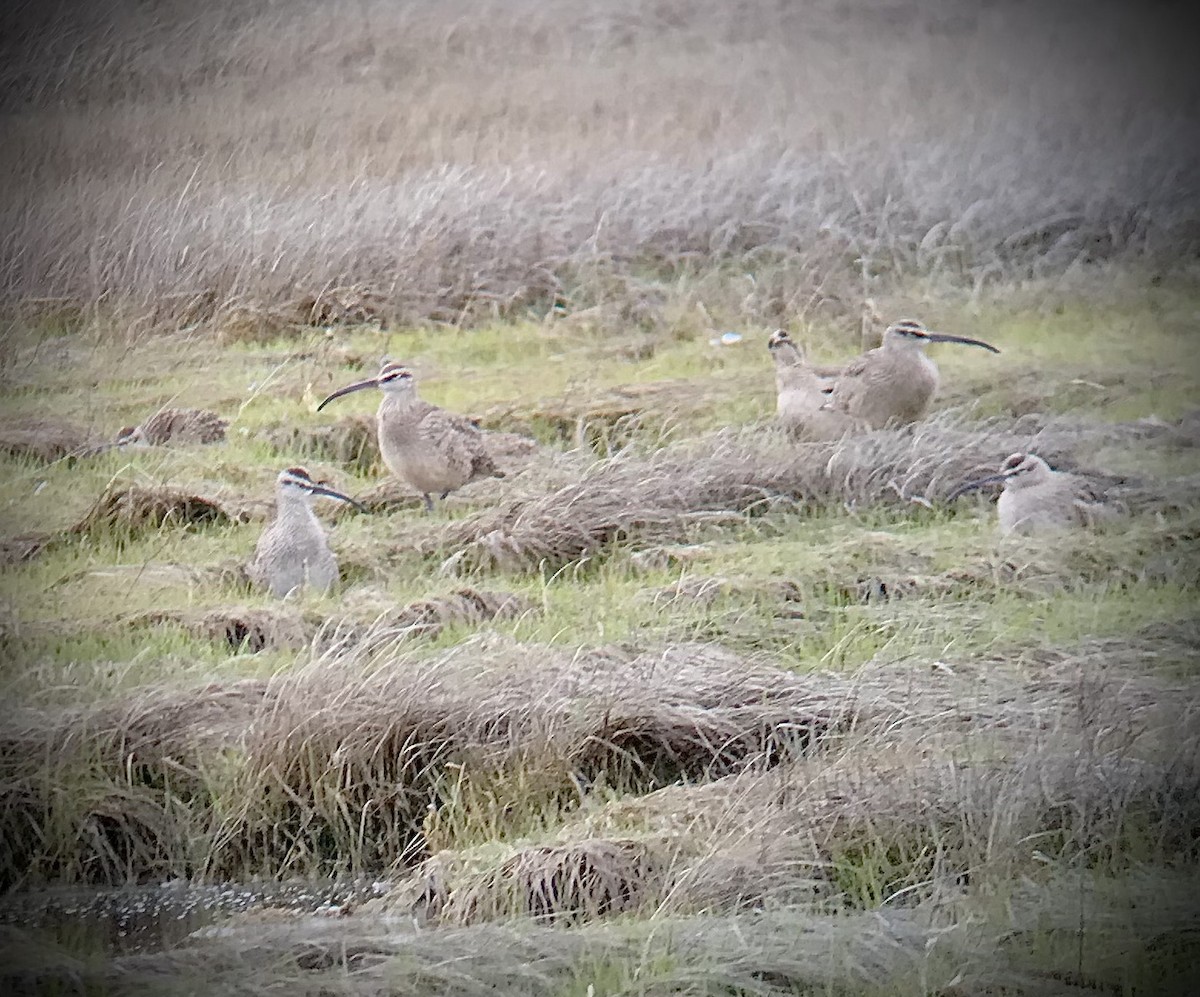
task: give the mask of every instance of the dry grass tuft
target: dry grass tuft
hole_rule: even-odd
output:
[[[526,848],[461,887],[443,910],[443,917],[463,924],[522,915],[546,922],[587,920],[634,911],[661,888],[663,861],[645,841],[593,839],[569,845]]]
[[[66,757],[78,752],[94,752],[101,761],[122,764],[154,766],[169,758],[182,765],[195,764],[201,752],[237,743],[268,693],[269,683],[259,679],[246,679],[229,682],[214,682],[194,688],[147,687],[124,699],[93,707],[77,707],[52,715],[39,710],[18,711],[7,717],[3,729],[4,746],[49,749]]]
[[[261,304],[249,305],[235,301],[221,307],[210,320],[216,342],[223,346],[233,344],[263,344],[297,338],[308,331],[303,323],[303,309],[297,315],[285,307]]]
[[[446,766],[452,762],[470,772],[543,772],[549,794],[576,794],[575,780],[650,788],[680,778],[703,779],[779,762],[848,720],[844,696],[831,698],[813,681],[748,663],[715,649],[690,645],[634,658],[614,651],[575,655],[498,640],[470,640],[431,661],[357,637],[333,647],[307,667],[263,681],[216,684],[192,690],[146,689],[120,703],[59,712],[26,711],[4,718],[0,754],[16,761],[56,757],[66,773],[81,765],[95,777],[120,786],[142,806],[170,814],[176,825],[196,820],[186,853],[216,874],[267,868],[280,872],[352,856],[360,869],[391,863],[420,845],[429,807],[447,793]],[[6,819],[12,826],[40,827],[44,821],[85,820],[87,814],[58,812],[67,798],[47,796],[44,775],[11,773]],[[70,862],[75,877],[94,869],[88,844],[73,841]],[[134,841],[120,846],[130,855],[160,855],[153,843]],[[214,831],[208,806],[215,791],[221,795],[222,825]],[[215,765],[221,757],[240,759],[230,773]],[[190,818],[179,810],[180,800],[192,800],[197,809]],[[10,882],[26,873],[9,866],[2,877]]]
[[[1119,865],[1132,839],[1144,834],[1163,855],[1194,855],[1200,795],[1196,718],[1200,713],[1200,687],[1147,677],[1169,647],[1184,655],[1198,645],[1194,623],[1149,632],[1137,640],[1089,641],[1071,652],[1043,652],[1019,665],[999,660],[918,675],[911,665],[868,668],[853,676],[812,676],[829,702],[841,702],[856,719],[827,750],[789,758],[767,771],[757,766],[708,782],[677,785],[584,808],[558,832],[558,842],[508,853],[438,853],[417,868],[410,881],[376,905],[384,911],[408,909],[452,921],[527,914],[551,915],[554,906],[537,903],[562,895],[561,910],[575,916],[603,916],[629,906],[675,912],[721,912],[830,900],[857,905],[883,902],[887,894],[867,896],[869,888],[939,890],[965,874],[1008,879],[1042,852],[1061,858]],[[637,862],[644,868],[639,891],[621,892],[622,877]],[[585,884],[599,891],[588,907]],[[971,751],[968,730],[981,752]]]
[[[330,287],[315,295],[305,295],[298,303],[298,310],[303,322],[311,326],[358,325],[380,322],[388,311],[388,303],[385,297],[365,284],[359,283],[353,285]]]
[[[125,535],[159,529],[165,526],[187,526],[205,524],[224,524],[249,518],[245,512],[235,510],[214,498],[201,495],[195,492],[166,485],[146,486],[113,482],[104,491],[84,516],[67,530],[68,534],[88,534],[92,533]]]
[[[537,609],[536,604],[524,597],[511,593],[464,587],[446,595],[419,600],[383,617],[379,622],[389,629],[396,628],[429,637],[437,637],[446,626],[464,624],[471,625],[494,620],[512,619]]]
[[[350,618],[329,618],[315,635],[314,647],[323,651],[335,650],[342,651],[357,645],[357,652],[363,654],[374,648],[390,648],[400,641],[417,638],[431,640],[440,636],[447,627],[469,627],[495,620],[513,619],[538,610],[537,603],[513,593],[465,587],[450,593],[428,597],[378,614],[368,623],[362,623]],[[361,609],[353,614],[360,621],[365,615]]]
[[[203,640],[226,644],[232,652],[256,653],[266,650],[290,649],[297,650],[308,645],[317,631],[320,622],[309,618],[294,609],[278,607],[224,607],[199,613],[188,611],[152,611],[127,617],[124,622],[132,626],[141,626],[166,622],[174,623]]]
[[[0,538],[0,566],[9,566],[19,564],[31,560],[44,550],[54,539],[53,535],[44,533],[35,534],[30,533],[22,535]]]
[[[331,461],[362,474],[378,472],[381,466],[376,441],[375,416],[361,415],[341,416],[332,423],[309,425],[282,424],[262,431],[259,436],[275,450],[296,459]]]
[[[112,481],[104,490],[84,515],[69,527],[54,533],[29,533],[0,539],[0,565],[18,564],[30,560],[70,537],[114,535],[123,538],[168,527],[188,527],[204,525],[219,525],[265,518],[268,504],[254,500],[229,500],[167,485],[124,484]],[[236,566],[231,563],[218,569],[213,579],[218,582],[239,586],[249,585],[244,566]]]
[[[724,397],[732,397],[741,384],[722,382],[700,394],[692,382],[680,380],[616,386],[601,393],[571,392],[560,398],[548,400],[534,406],[522,405],[493,406],[484,413],[480,421],[484,426],[523,431],[536,431],[553,439],[606,454],[623,448],[640,434],[672,417],[678,418],[709,409]]]
[[[763,325],[818,307],[858,321],[865,293],[886,298],[890,278],[930,273],[976,289],[998,279],[1063,274],[1095,261],[1179,261],[1196,248],[1195,154],[1181,136],[1196,86],[1159,48],[1175,41],[1168,22],[1153,12],[997,11],[985,5],[909,4],[901,15],[824,3],[794,8],[750,0],[734,19],[724,4],[670,4],[658,15],[626,1],[599,13],[577,0],[499,10],[473,1],[434,11],[375,0],[353,7],[306,4],[286,19],[270,4],[225,1],[199,17],[122,5],[120,16],[72,31],[51,19],[38,30],[6,32],[4,108],[16,110],[2,164],[11,189],[0,266],[7,295],[56,313],[102,301],[144,310],[151,325],[211,318],[227,338],[261,340],[299,323],[488,321],[499,315],[599,317],[598,327],[670,327],[670,293],[682,279],[705,281],[695,298]],[[509,62],[520,68],[497,82],[479,68]],[[341,141],[329,141],[327,122],[337,120]]]
[[[1016,450],[1032,450],[1057,463],[1082,433],[1073,429],[1061,434],[1053,423],[1036,430],[999,422],[968,428],[943,415],[902,430],[886,430],[831,443],[798,444],[762,429],[721,432],[703,441],[668,447],[647,456],[624,453],[594,465],[581,479],[546,494],[520,496],[446,528],[436,540],[426,544],[428,553],[452,547],[451,563],[480,567],[523,568],[568,563],[624,539],[660,543],[683,539],[690,525],[749,515],[780,502],[860,506],[880,503],[929,505],[982,468],[991,469]]]
[[[46,463],[74,455],[84,454],[100,443],[93,433],[73,423],[56,418],[40,416],[6,423],[0,426],[0,455],[18,458],[32,458]]]

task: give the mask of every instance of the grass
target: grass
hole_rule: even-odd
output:
[[[545,4],[249,3],[120,6],[111,25],[30,8],[4,16],[1,171],[14,195],[0,211],[0,695],[0,978],[14,989],[95,993],[224,992],[665,995],[1184,993],[1196,962],[1197,555],[1196,156],[1179,138],[1196,93],[1181,40],[1157,12],[1098,6],[751,4]],[[767,426],[775,404],[767,334],[786,326],[818,365],[842,365],[887,321],[910,315],[1002,349],[933,348],[943,383],[933,414],[914,428],[801,447]],[[347,876],[381,882],[381,896],[348,900],[339,917],[267,906],[220,918],[215,930],[127,956],[83,925],[26,926],[20,912],[60,890],[297,878],[331,888]],[[423,397],[480,421],[508,476],[465,487],[427,516],[379,467],[367,392],[314,411],[332,389],[370,375],[385,356],[414,366]],[[373,511],[318,508],[342,568],[339,590],[277,603],[241,571],[267,518],[278,469],[299,462]],[[999,539],[989,493],[944,502],[954,484],[1026,448],[1120,496],[1128,515],[1060,542]],[[210,409],[229,421],[224,442],[75,453],[168,406]]]
[[[402,914],[423,895],[457,931],[564,916],[563,934],[605,919],[652,940],[683,915],[734,927],[745,910],[810,911],[822,930],[843,930],[849,911],[915,905],[951,925],[984,924],[1000,935],[1006,889],[1087,868],[1104,890],[1183,861],[1182,815],[1169,806],[1189,748],[1160,737],[1194,695],[1195,509],[1172,498],[1064,547],[998,539],[986,497],[947,506],[910,502],[859,476],[857,460],[950,461],[914,493],[974,462],[971,447],[1011,448],[1004,420],[936,416],[918,437],[883,436],[867,450],[834,449],[811,464],[844,466],[845,477],[814,478],[803,461],[776,479],[783,493],[698,517],[685,504],[678,524],[657,514],[559,561],[438,569],[508,507],[553,510],[554,495],[587,468],[575,514],[586,519],[590,492],[629,477],[645,510],[664,500],[653,477],[688,453],[712,452],[706,474],[719,484],[728,454],[763,463],[796,461],[772,436],[709,429],[739,410],[753,426],[770,408],[733,399],[738,384],[770,397],[770,360],[750,343],[714,372],[732,404],[681,420],[715,378],[702,337],[680,338],[651,356],[600,362],[564,329],[501,325],[474,333],[349,331],[341,348],[420,357],[429,395],[450,404],[523,369],[527,393],[503,401],[508,418],[540,409],[572,382],[580,412],[621,382],[682,386],[635,399],[646,415],[613,457],[547,434],[525,469],[485,490],[468,488],[431,517],[402,511],[328,519],[345,574],[341,592],[280,607],[237,576],[260,530],[276,468],[290,459],[267,435],[280,425],[319,425],[311,399],[356,373],[353,355],[328,376],[314,359],[329,340],[215,347],[189,335],[174,363],[153,362],[122,390],[86,391],[88,372],[111,362],[102,341],[57,375],[65,410],[109,427],[181,397],[182,372],[208,360],[206,384],[232,426],[225,444],[126,450],[55,462],[8,456],[1,495],[12,531],[48,531],[52,543],[27,561],[0,568],[10,769],[5,811],[14,844],[4,867],[11,888],[61,882],[112,884],[179,876],[209,881],[270,876],[387,875],[395,884],[379,910]],[[1070,464],[1103,472],[1105,453],[1149,495],[1169,496],[1196,459],[1164,429],[1146,439],[1123,436],[1119,416],[1146,413],[1145,384],[1163,375],[1180,398],[1196,385],[1188,368],[1168,365],[1186,295],[1169,285],[1122,305],[1147,332],[1137,358],[1124,347],[1122,322],[1087,324],[1078,306],[976,317],[1019,343],[1054,342],[1063,362],[1038,388],[1051,401],[1078,371],[1120,371],[1102,405],[1042,439]],[[643,968],[612,939],[556,969],[618,992],[693,973],[714,981],[726,970],[670,943]],[[236,514],[222,523],[85,518],[100,492],[137,484],[151,494],[205,494]],[[980,976],[1035,973],[1071,962],[1051,931],[1027,926],[1030,941]],[[455,592],[508,592],[522,601],[511,618],[458,614]],[[353,495],[371,491],[379,470],[371,463],[328,461],[313,464]],[[1131,949],[1100,974],[1133,989],[1159,965]],[[32,365],[8,416],[36,415],[50,386]],[[989,358],[946,356],[943,369],[950,395]],[[861,951],[826,979],[862,993]],[[1091,751],[1109,781],[1094,785],[1076,760]],[[1001,358],[1010,369],[1034,366],[1018,344]],[[912,797],[943,800],[936,813],[911,808]],[[243,407],[243,387],[276,377]],[[235,643],[259,631],[267,644]]]
[[[104,301],[121,308],[127,336],[204,321],[261,335],[272,324],[366,318],[397,326],[429,321],[456,326],[563,315],[600,328],[766,325],[797,315],[857,324],[863,296],[890,294],[929,274],[981,294],[1005,279],[1054,278],[1105,260],[1169,266],[1194,248],[1194,152],[1179,137],[1196,92],[1168,20],[1105,3],[1099,14],[915,4],[904,18],[873,7],[849,12],[827,2],[790,10],[755,1],[734,20],[720,3],[673,5],[651,14],[621,0],[597,11],[566,1],[496,10],[471,4],[440,13],[375,1],[346,12],[305,2],[287,17],[268,3],[220,3],[193,20],[129,7],[116,27],[62,22],[26,7],[7,31],[4,170],[14,190],[1,261],[6,293],[62,317]]]

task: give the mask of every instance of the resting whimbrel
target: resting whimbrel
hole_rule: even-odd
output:
[[[924,353],[926,345],[931,342],[950,342],[979,346],[997,354],[1000,350],[981,340],[929,331],[917,320],[902,320],[891,325],[884,332],[882,345],[853,360],[842,372],[826,405],[827,409],[843,412],[860,420],[870,429],[882,428],[888,424],[901,425],[916,421],[926,413],[938,387],[939,377],[937,366]]]
[[[856,420],[844,412],[829,410],[822,407],[829,397],[833,382],[820,376],[808,362],[801,349],[784,330],[776,330],[768,339],[768,347],[775,364],[777,395],[776,420],[780,425],[799,438],[811,441],[837,439],[857,429]]]
[[[951,501],[967,491],[992,483],[1004,482],[1004,489],[996,504],[1001,534],[1030,535],[1092,524],[1106,512],[1099,499],[1083,479],[1070,473],[1054,471],[1041,457],[1031,453],[1015,453],[1008,457],[997,474],[965,483],[950,493],[946,501]]]
[[[182,409],[167,407],[159,410],[135,427],[124,427],[118,435],[117,445],[160,445],[172,442],[208,444],[224,441],[229,421],[211,411],[202,409]]]
[[[383,365],[377,377],[350,384],[333,392],[319,404],[318,412],[334,399],[366,388],[379,388],[383,394],[376,416],[377,432],[382,459],[392,473],[422,494],[428,511],[433,509],[432,495],[443,497],[475,479],[506,476],[497,467],[484,445],[482,433],[476,425],[464,418],[418,398],[414,375],[404,365],[388,362]]]
[[[361,505],[342,493],[315,482],[303,467],[291,467],[278,473],[276,490],[276,517],[260,535],[248,573],[252,581],[269,589],[272,595],[281,598],[305,586],[326,593],[339,578],[338,567],[321,525],[312,510],[314,497],[325,496],[346,502],[364,511]]]
[[[86,453],[93,455],[106,452],[115,448],[160,446],[172,443],[183,444],[210,444],[225,441],[228,420],[209,410],[164,407],[136,426],[125,426],[119,432],[115,440],[87,448]]]

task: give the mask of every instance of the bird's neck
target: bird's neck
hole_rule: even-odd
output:
[[[380,404],[379,412],[381,415],[386,412],[399,413],[406,413],[418,405],[419,400],[416,392],[410,392],[403,395],[395,394],[385,395]]]
[[[277,517],[298,523],[318,523],[310,502],[302,497],[284,494],[279,496],[277,500]]]

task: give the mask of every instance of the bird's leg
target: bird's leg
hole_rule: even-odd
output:
[[[443,501],[447,498],[449,494],[449,489],[439,494],[439,499]]]
[[[423,497],[427,513],[432,513],[434,508],[432,498],[430,494],[424,492]]]

